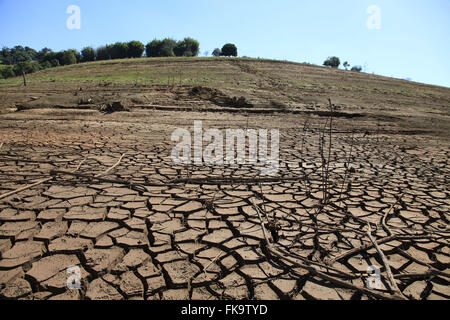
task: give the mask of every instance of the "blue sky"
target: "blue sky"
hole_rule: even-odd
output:
[[[29,46],[38,50],[47,47],[57,50],[72,48],[79,50],[86,46],[97,46],[118,41],[139,40],[146,43],[155,38],[171,37],[179,39],[189,36],[199,40],[202,54],[228,42],[236,43],[240,56],[258,57],[321,64],[328,56],[335,55],[351,64],[364,66],[366,72],[450,87],[450,5],[449,0],[280,0],[56,0],[0,0],[0,45],[9,47],[17,45]],[[70,15],[66,11],[69,5],[78,5],[81,11],[81,30],[69,30],[65,24]],[[371,4],[380,7],[381,29],[369,29],[366,24],[370,16],[366,11]]]

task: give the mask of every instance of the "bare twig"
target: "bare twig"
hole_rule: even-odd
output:
[[[259,219],[260,223],[264,238],[265,238],[266,243],[269,248],[271,247],[271,242],[270,242],[268,237],[266,231],[262,218],[260,211],[260,208],[255,204],[253,200],[252,199],[252,203],[254,207],[257,212]]]
[[[328,153],[327,166],[325,172],[324,200],[323,202],[325,205],[328,201],[329,197],[328,185],[329,177],[329,170],[331,159],[332,140],[332,136],[333,116],[333,105],[331,101],[331,99],[329,99],[330,115],[329,136],[329,142]]]
[[[86,156],[78,165],[72,172],[76,172],[80,169],[84,162],[86,162],[88,158],[88,156]]]
[[[300,153],[303,157],[304,146],[306,134],[308,123],[309,125],[309,119],[306,119],[304,124],[303,131],[302,142],[301,149],[301,153]]]
[[[264,201],[264,197],[262,188],[262,184],[260,182],[259,184],[261,199],[263,201],[262,206],[263,204],[263,213],[264,213],[266,218],[270,225],[270,220],[267,214],[266,206]],[[275,215],[275,211],[274,210],[273,217],[273,221],[274,225],[276,223],[275,221],[276,217]]]
[[[385,267],[388,278],[389,279],[391,288],[394,292],[394,293],[398,294],[403,297],[402,293],[398,287],[394,277],[390,268],[389,262],[381,249],[373,237],[371,233],[372,232],[371,228],[370,223],[367,223],[368,227],[367,234],[374,247],[375,247],[382,260]]]
[[[413,279],[417,278],[422,279],[428,279],[433,277],[437,275],[439,275],[439,273],[434,270],[430,269],[422,273],[412,273],[398,274],[394,275],[394,278],[397,279]]]
[[[342,200],[343,189],[345,185],[348,175],[350,163],[352,155],[354,139],[354,131],[352,131],[351,142],[350,151],[349,156],[346,163],[346,168],[344,178],[341,187],[339,198],[337,202],[340,202],[341,198]]]
[[[51,161],[39,160],[33,160],[17,158],[0,158],[0,162],[14,161],[28,163],[37,163],[48,164],[52,164],[52,162]]]
[[[384,243],[396,240],[402,240],[423,239],[430,238],[430,235],[393,235],[380,239],[375,242],[380,245]],[[367,250],[373,247],[373,243],[370,243],[354,248],[345,252],[332,260],[334,262],[341,260],[345,258],[356,254],[362,251]]]
[[[394,204],[392,204],[390,208],[383,217],[381,222],[382,222],[383,229],[385,230],[389,237],[392,233],[389,227],[387,226],[386,221],[387,216],[389,216],[390,215],[392,210],[400,201],[403,196],[403,193],[397,200]]]
[[[57,170],[53,170],[49,172],[53,176],[62,175],[75,176],[73,177],[84,178],[90,180],[94,180],[104,182],[115,183],[125,185],[136,191],[148,191],[143,187],[148,186],[177,186],[175,185],[166,184],[158,183],[153,184],[151,183],[141,184],[137,184],[129,182],[124,180],[116,179],[111,179],[99,177],[78,173],[69,172],[65,171]]]
[[[296,181],[304,179],[303,177],[283,177],[261,178],[256,177],[254,178],[233,178],[219,177],[215,178],[214,176],[209,178],[200,178],[178,179],[172,180],[168,183],[175,184],[181,184],[181,183],[205,185],[233,185],[237,184],[244,185],[257,185],[261,183],[272,183],[286,181]]]
[[[403,250],[401,249],[397,249],[398,253],[403,256],[421,265],[423,265],[429,268],[430,269],[429,272],[445,277],[450,279],[450,274],[439,270],[435,268],[429,264],[425,262],[414,257]]]
[[[49,177],[51,178],[46,178],[38,181],[30,185],[25,186],[12,191],[4,194],[2,195],[0,195],[0,200],[15,194],[34,187],[41,184],[49,181],[53,179],[53,177]]]
[[[394,278],[397,279],[413,279],[417,278],[422,279],[429,279],[439,275],[442,275],[436,270],[430,269],[424,272],[410,273],[403,273],[394,275]]]
[[[302,261],[309,265],[315,265],[325,269],[330,270],[334,272],[340,277],[351,279],[359,278],[361,274],[351,274],[322,263],[314,261],[308,259],[292,253],[282,249],[280,247],[276,247],[272,246],[272,248],[285,255]]]
[[[127,153],[124,153],[115,164],[108,169],[104,172],[97,175],[94,177],[100,177],[106,175],[111,171],[118,166],[126,154]]]
[[[323,193],[322,198],[322,204],[324,203],[325,191],[325,171],[324,173],[325,168],[325,164],[324,147],[325,142],[324,140],[325,130],[328,123],[328,118],[323,129],[323,131],[319,131],[319,151],[321,159],[321,167],[322,193]]]
[[[205,274],[207,273],[207,269],[220,258],[221,255],[222,257],[223,252],[221,251],[203,270]]]

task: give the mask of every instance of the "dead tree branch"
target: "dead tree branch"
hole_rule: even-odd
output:
[[[398,287],[389,265],[389,263],[385,255],[373,237],[371,233],[372,232],[371,228],[370,223],[367,223],[368,227],[367,234],[374,247],[375,247],[382,260],[385,267],[386,271],[390,284],[390,286],[393,292],[406,299],[403,295],[401,291]]]

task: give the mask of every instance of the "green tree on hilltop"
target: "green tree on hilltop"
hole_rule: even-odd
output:
[[[230,57],[230,56],[237,57],[238,53],[237,51],[237,47],[233,44],[229,43],[224,45],[221,51],[221,55],[223,56]]]
[[[95,61],[96,54],[94,49],[91,47],[86,47],[82,49],[81,53],[82,57],[81,61],[84,62],[88,62]]]
[[[120,59],[127,58],[128,56],[128,44],[123,42],[116,42],[113,46],[112,44],[111,53],[111,59]]]
[[[334,68],[338,68],[340,64],[340,59],[338,57],[334,56],[333,57],[329,57],[324,63],[323,65],[326,66]]]
[[[128,57],[131,58],[137,58],[141,57],[145,49],[145,45],[138,41],[131,41],[129,42],[128,43]]]
[[[72,50],[65,50],[67,51],[59,52],[58,55],[59,64],[63,66],[66,65],[76,64],[77,62],[77,58],[74,51]]]
[[[180,41],[178,41],[174,49],[174,52],[176,56],[188,56],[186,57],[198,56],[199,50],[199,43],[197,40],[190,38],[185,38],[184,40]]]

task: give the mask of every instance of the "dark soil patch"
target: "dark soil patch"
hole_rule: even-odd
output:
[[[246,100],[244,96],[238,97],[230,97],[225,94],[221,91],[216,89],[200,86],[197,86],[192,88],[189,94],[191,97],[195,97],[204,100],[209,101],[217,105],[225,107],[244,108],[250,108],[254,106]]]

